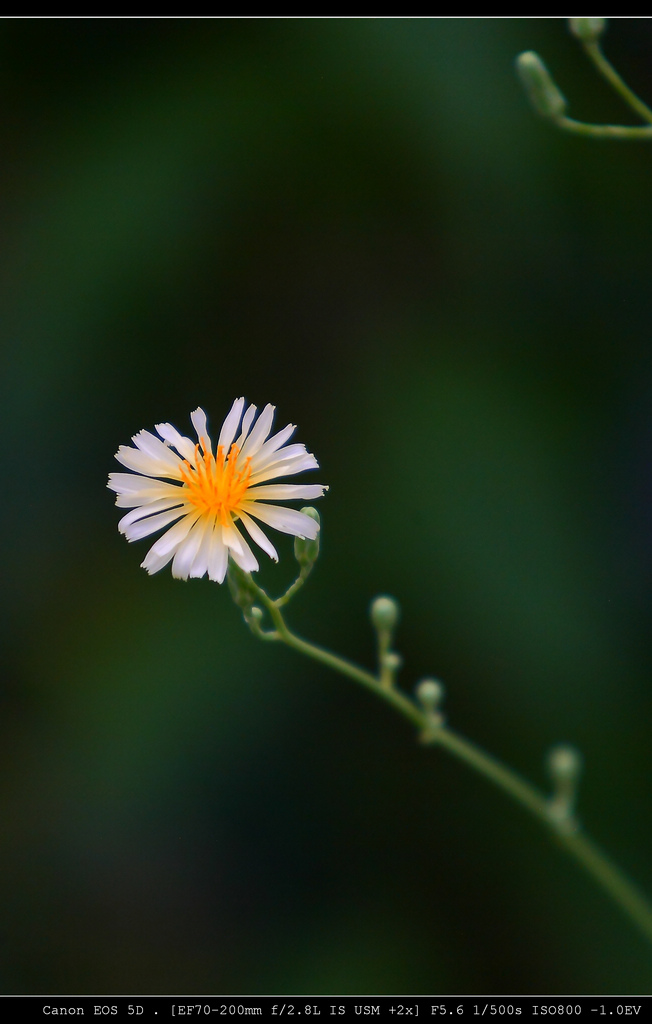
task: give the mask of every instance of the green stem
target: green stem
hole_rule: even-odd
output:
[[[277,638],[296,651],[361,684],[390,704],[417,727],[425,728],[425,717],[421,711],[411,700],[398,690],[383,686],[374,675],[351,662],[319,646],[303,640],[290,631],[286,624],[277,602],[272,599],[254,583],[256,589],[262,602],[267,609],[276,628]]]
[[[287,626],[279,606],[283,598],[274,601],[251,579],[252,586],[271,618],[275,628],[274,632],[265,634],[265,638],[283,642],[289,647],[362,685],[391,706],[418,728],[424,742],[442,747],[459,760],[494,784],[537,818],[550,830],[567,853],[574,857],[648,939],[652,942],[652,907],[644,895],[622,872],[593,841],[584,834],[573,818],[558,820],[555,815],[553,801],[508,766],[443,724],[433,725],[433,718],[412,699],[393,686],[384,685],[380,678],[344,658],[296,636]]]
[[[299,575],[293,583],[283,595],[277,599],[275,603],[277,607],[281,607],[287,603],[301,588],[304,584],[308,574],[300,573]]]
[[[564,837],[564,844],[566,848],[606,892],[611,896],[613,900],[639,929],[652,941],[652,910],[646,896],[622,872],[590,838],[578,831]]]
[[[438,743],[463,762],[493,782],[551,829],[563,848],[575,858],[639,929],[652,943],[652,907],[645,896],[589,837],[581,831],[577,822],[570,822],[570,828],[557,828],[550,814],[551,804],[537,789],[511,769],[464,738],[444,726],[438,739]]]
[[[537,789],[513,770],[468,740],[444,725],[439,735],[434,738],[436,742],[454,756],[490,780],[548,826],[551,825],[548,799]]]
[[[628,106],[644,120],[652,125],[652,111],[630,88],[605,56],[598,42],[582,42],[584,51],[602,76],[621,97]]]
[[[554,123],[558,128],[577,135],[599,139],[636,140],[652,140],[652,126],[639,126],[603,125],[581,122],[565,116],[560,116],[552,119]]]

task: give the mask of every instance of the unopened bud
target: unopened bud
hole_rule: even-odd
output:
[[[314,539],[295,537],[294,544],[294,555],[303,573],[309,572],[312,568],[319,554],[320,540],[320,532],[318,531]],[[312,507],[303,507],[301,512],[320,525],[320,516],[316,509]]]
[[[579,777],[582,766],[582,757],[580,753],[575,747],[568,745],[559,745],[549,750],[547,761],[548,769],[553,780],[557,785],[567,787],[569,783],[574,785]]]
[[[431,715],[438,713],[445,695],[445,689],[442,683],[435,679],[423,679],[416,687],[416,695],[424,710]]]
[[[400,608],[397,601],[391,597],[383,595],[376,598],[372,601],[370,608],[370,616],[372,624],[377,631],[384,632],[389,632],[395,629],[398,623],[400,616]]]
[[[537,53],[529,50],[516,57],[516,66],[517,72],[530,100],[537,111],[544,117],[555,119],[564,115],[567,107],[567,101],[557,86],[545,65]]]
[[[441,705],[443,701],[445,692],[443,685],[437,679],[423,679],[415,688],[416,697],[424,711],[424,721],[420,737],[420,741],[425,744],[430,744],[436,742],[445,723],[445,718],[441,710]]]
[[[393,674],[399,670],[403,662],[403,658],[397,652],[390,651],[382,656],[382,667],[387,671]]]
[[[560,745],[551,749],[547,758],[547,764],[553,783],[553,793],[548,802],[548,810],[552,824],[562,832],[567,833],[576,831],[578,827],[574,814],[579,778],[582,766],[582,757],[577,749],[569,745]]]
[[[606,18],[584,18],[569,18],[569,28],[572,34],[583,42],[596,42],[603,34],[606,28]]]
[[[253,605],[258,598],[257,590],[250,575],[238,566],[232,558],[229,562],[227,578],[229,589],[234,601],[241,609],[245,615],[249,615],[253,609]]]

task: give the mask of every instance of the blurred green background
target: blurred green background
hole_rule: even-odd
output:
[[[10,490],[2,504],[4,518],[1,855],[2,991],[25,993],[643,993],[651,990],[650,950],[628,923],[522,811],[443,753],[421,748],[404,722],[352,684],[287,651],[254,642],[223,586],[145,574],[139,567],[149,544],[126,545],[106,482],[118,444],[165,419],[188,432],[190,411],[201,403],[217,427],[236,396],[277,405],[277,426],[292,422],[321,465],[323,544],[319,566],[288,615],[298,631],[369,666],[374,659],[367,604],[379,591],[396,595],[402,606],[403,686],[434,673],[446,681],[450,723],[544,786],[543,754],[557,740],[578,744],[586,760],[580,813],[589,831],[651,893],[652,569],[652,145],[587,142],[559,134],[530,111],[512,69],[518,51],[538,49],[581,119],[633,121],[588,65],[561,20],[70,20],[0,22],[0,295],[4,364],[1,415]],[[605,49],[634,88],[652,99],[652,22],[624,19],[610,23]],[[293,577],[288,537],[279,566],[264,565],[261,581],[277,592]]]

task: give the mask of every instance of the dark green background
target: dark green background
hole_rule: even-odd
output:
[[[402,604],[403,686],[434,673],[447,682],[450,723],[544,786],[544,752],[557,740],[578,744],[586,760],[580,813],[590,833],[651,892],[650,738],[652,734],[652,144],[595,143],[561,135],[530,111],[512,69],[517,52],[535,48],[545,57],[578,118],[633,121],[596,77],[560,20],[134,20],[6,20],[0,23],[0,320],[3,343],[3,617],[8,664],[2,689],[1,991],[21,993],[644,993],[650,990],[650,950],[631,926],[540,828],[492,787],[444,754],[418,746],[409,727],[365,692],[290,652],[253,641],[223,586],[139,570],[148,544],[126,545],[106,482],[118,444],[165,419],[188,431],[190,411],[201,403],[217,427],[236,396],[278,405],[278,427],[290,421],[321,465],[323,553],[315,575],[289,612],[297,630],[367,665],[374,659],[367,604],[378,591],[394,594]],[[652,100],[652,24],[620,19],[609,26],[606,50],[641,95]],[[277,592],[292,578],[291,543],[282,542],[280,566],[265,565],[261,581]]]

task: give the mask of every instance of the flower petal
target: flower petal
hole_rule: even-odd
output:
[[[160,436],[177,450],[183,459],[193,461],[195,453],[195,444],[188,438],[184,436],[170,423],[162,423],[156,425],[156,429]]]
[[[156,546],[155,544],[148,552],[145,558],[141,564],[141,568],[144,568],[151,575],[158,572],[168,564],[173,559],[174,551],[165,552],[161,554],[155,550]]]
[[[275,407],[269,403],[264,408],[243,447],[240,456],[243,459],[254,456],[268,436],[272,426],[275,412]]]
[[[303,538],[315,539],[319,530],[319,524],[303,513],[296,510],[283,507],[269,505],[257,502],[242,502],[243,510],[253,516],[279,531]]]
[[[121,445],[114,457],[123,465],[137,473],[152,477],[160,477],[176,479],[180,479],[179,465],[181,460],[170,448],[166,448],[161,441],[161,447],[168,455],[164,458],[156,458],[144,451]]]
[[[195,512],[187,514],[158,539],[151,550],[159,554],[174,553],[179,544],[183,541],[201,514],[197,510]]]
[[[260,528],[248,514],[240,509],[240,517],[243,524],[253,541],[275,561],[278,562],[278,553],[271,542]]]
[[[204,438],[208,445],[210,451],[212,452],[212,442],[208,432],[206,412],[199,406],[191,415],[191,420],[196,431],[198,439]]]
[[[166,499],[170,507],[183,500],[183,490],[175,484],[166,483],[157,479],[133,475],[132,479],[135,483],[134,489],[129,489],[109,482],[108,486],[117,491],[116,506],[124,508],[129,508],[147,504],[160,500]],[[117,477],[123,474],[112,474]]]
[[[151,574],[156,573],[171,561],[178,547],[182,543],[198,517],[186,516],[170,528],[163,536],[158,539],[149,551],[141,566]]]
[[[250,548],[233,523],[226,527],[222,526],[222,533],[224,544],[228,547],[230,555],[243,570],[247,572],[257,571],[259,567],[258,563]]]
[[[245,400],[242,397],[235,400],[230,411],[223,424],[218,441],[218,447],[222,447],[227,454],[235,436],[241,418]]]
[[[119,525],[120,532],[124,533],[129,543],[151,534],[177,520],[185,513],[183,507],[163,512],[138,521],[134,523],[129,522],[123,528],[122,524],[129,516],[124,516]],[[185,525],[187,516],[177,526]],[[171,531],[167,532],[160,540],[168,536]]]
[[[201,541],[196,554],[190,566],[188,577],[195,578],[200,578],[205,575],[208,569],[213,533],[215,529],[215,524],[213,519],[204,517],[197,524],[195,529],[201,531]]]
[[[314,499],[322,496],[327,489],[325,485],[314,484],[306,485],[278,484],[265,485],[249,487],[246,496],[247,500],[257,500],[262,499],[281,500]]]
[[[131,493],[135,493],[141,490],[145,490],[168,486],[157,480],[132,473],[124,473],[114,472],[109,474],[107,487],[120,494]]]
[[[313,454],[305,452],[302,454],[298,454],[286,460],[270,461],[265,467],[253,469],[249,482],[250,486],[268,480],[272,480],[282,475],[292,475],[312,469],[319,468],[317,461]]]
[[[171,511],[174,506],[166,499],[149,502],[145,504],[141,504],[122,517],[118,525],[119,532],[127,533],[127,528],[137,521],[164,511]],[[185,511],[183,507],[177,510],[176,518]]]
[[[238,448],[241,450],[246,439],[257,410],[255,405],[251,404],[247,409],[244,415],[241,427],[241,433],[236,443]]]
[[[178,457],[175,453],[171,452],[169,447],[153,434],[146,430],[142,430],[132,437],[132,439],[138,449],[156,460],[160,460],[167,463],[172,466],[176,465],[178,461]]]
[[[190,569],[199,551],[203,537],[203,530],[201,520],[194,525],[185,538],[178,546],[172,564],[171,569],[173,577],[181,579],[188,579]]]
[[[296,425],[292,424],[288,425],[271,437],[267,439],[257,453],[257,459],[261,459],[269,454],[278,450],[292,435],[296,429]]]
[[[210,547],[208,559],[208,575],[210,580],[220,583],[222,583],[226,575],[228,563],[228,550],[223,541],[221,526],[215,525],[210,542]]]

